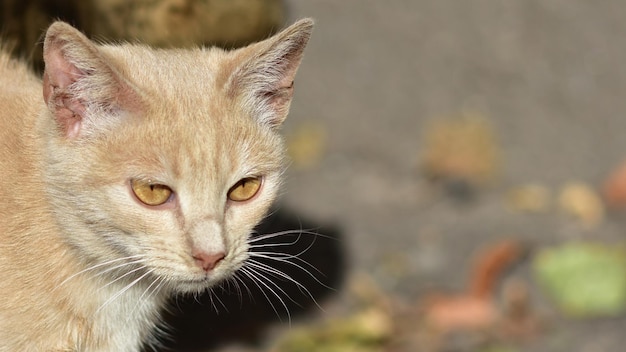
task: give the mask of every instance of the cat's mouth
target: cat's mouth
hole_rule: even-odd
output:
[[[217,264],[215,268],[207,270],[198,266],[188,265],[184,267],[176,266],[176,268],[171,268],[163,270],[158,270],[154,272],[172,290],[181,293],[191,293],[204,291],[229,280],[243,265],[239,257],[231,253],[224,258],[224,260]]]

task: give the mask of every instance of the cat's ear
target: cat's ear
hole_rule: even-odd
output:
[[[242,104],[252,111],[249,112],[256,117],[261,123],[274,127],[279,126],[287,116],[293,93],[295,75],[302,59],[304,49],[310,37],[313,27],[313,21],[309,19],[302,19],[274,36],[264,41],[253,44],[236,52],[238,59],[243,58],[226,85],[227,92],[240,99]]]
[[[43,77],[43,97],[48,107],[64,135],[69,138],[74,138],[93,131],[99,125],[111,123],[109,121],[97,121],[115,116],[124,108],[137,100],[134,91],[100,52],[97,46],[79,31],[68,24],[61,22],[54,22],[47,31],[44,43],[44,55],[45,69]]]

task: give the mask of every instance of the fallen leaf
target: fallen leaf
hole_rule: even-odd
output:
[[[626,162],[621,165],[608,176],[604,183],[603,188],[603,196],[608,206],[616,208],[622,208],[626,207]]]
[[[569,315],[576,316],[613,316],[626,311],[626,252],[620,247],[588,243],[569,243],[558,247],[544,249],[533,259],[533,269],[538,280],[562,311]]]
[[[547,187],[536,184],[530,184],[526,185],[520,186],[509,191],[507,195],[507,200],[512,209],[519,211],[537,213],[545,212],[548,211],[551,205],[551,192]]]
[[[585,226],[592,227],[599,224],[604,218],[605,213],[603,204],[598,194],[587,184],[580,182],[570,182],[565,185],[561,191],[558,199],[560,207],[564,212],[573,216],[581,221]]]
[[[484,247],[475,257],[468,284],[468,294],[474,297],[483,298],[487,299],[493,297],[498,282],[502,277],[503,272],[514,263],[522,258],[526,250],[518,241],[510,239],[505,239]]]
[[[456,297],[448,297],[432,298],[427,304],[427,308],[424,315],[425,321],[428,326],[440,332],[463,330],[470,330],[485,329],[494,325],[498,319],[499,313],[493,302],[489,299],[461,295]]]
[[[467,182],[475,186],[483,184],[491,180],[497,172],[499,164],[499,148],[492,128],[486,118],[478,114],[463,113],[457,118],[435,120],[426,130],[425,137],[425,144],[420,160],[421,169],[431,178]]]
[[[502,275],[505,269],[523,256],[524,248],[516,241],[507,239],[488,246],[481,250],[474,260],[466,292],[455,295],[447,295],[437,294],[427,297],[423,305],[424,316],[426,323],[437,331],[444,332],[463,330],[474,330],[485,329],[494,325],[499,319],[501,315],[494,296],[498,281],[502,279]]]

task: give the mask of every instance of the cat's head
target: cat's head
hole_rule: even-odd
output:
[[[136,45],[97,45],[69,25],[58,21],[49,28],[44,43],[45,71],[43,81],[43,96],[48,109],[39,129],[45,136],[44,168],[47,194],[65,239],[89,265],[102,268],[92,274],[114,267],[121,269],[108,271],[124,278],[147,284],[158,284],[178,291],[197,291],[229,276],[247,259],[248,240],[253,228],[264,216],[275,197],[283,168],[284,147],[277,130],[287,115],[293,92],[293,80],[312,29],[312,21],[304,19],[267,40],[237,50],[225,51],[216,48],[189,50],[158,50]]]

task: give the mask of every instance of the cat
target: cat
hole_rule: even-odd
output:
[[[285,152],[279,129],[289,110],[293,92],[293,82],[314,24],[310,19],[302,19],[269,39],[230,52],[217,48],[177,49],[155,49],[137,44],[99,45],[65,22],[54,22],[47,30],[44,41],[45,70],[42,81],[27,70],[26,65],[0,53],[0,272],[0,351],[139,351],[143,343],[154,342],[161,309],[169,296],[180,293],[199,293],[230,277],[247,262],[252,228],[263,218],[276,195],[285,166]]]

